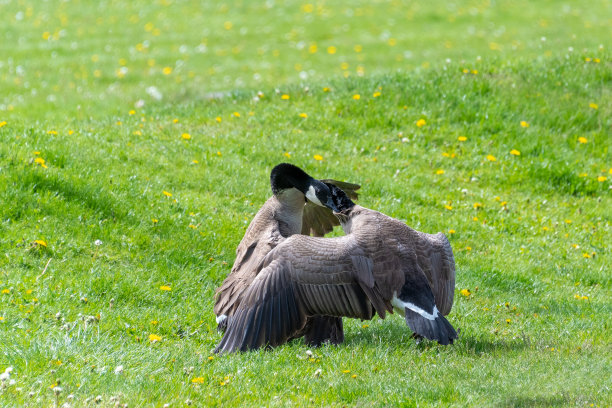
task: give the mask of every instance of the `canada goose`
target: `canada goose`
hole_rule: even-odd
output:
[[[216,301],[214,309],[220,331],[224,330],[227,316],[232,315],[239,305],[241,298],[257,274],[259,265],[270,251],[290,236],[296,234],[312,234],[316,236],[322,236],[331,231],[335,225],[339,225],[338,220],[333,214],[330,208],[335,208],[329,188],[324,182],[342,187],[353,198],[357,198],[356,190],[360,188],[359,185],[331,180],[316,180],[298,167],[283,162],[272,169],[270,179],[273,196],[265,203],[254,217],[237,249],[235,262],[230,273],[216,292]],[[318,345],[327,340],[335,344],[343,342],[342,319],[337,317],[322,316],[316,317],[312,316],[301,333],[297,333],[296,337],[304,336],[307,344]]]
[[[376,313],[382,318],[394,309],[404,316],[407,324],[415,334],[445,345],[453,342],[457,337],[456,331],[443,315],[448,314],[453,304],[455,274],[453,253],[449,243],[443,234],[430,235],[413,230],[405,224],[381,213],[356,205],[337,187],[330,185],[338,218],[347,236],[335,238],[320,238],[294,234],[267,254],[235,313],[228,320],[227,329],[215,352],[243,351],[264,346],[277,346],[284,343],[303,328],[309,316],[316,315],[341,316],[370,320]]]

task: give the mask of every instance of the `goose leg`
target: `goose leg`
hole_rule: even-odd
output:
[[[313,316],[308,319],[303,331],[304,339],[305,343],[310,346],[317,347],[321,346],[325,342],[335,345],[341,344],[344,340],[342,317],[324,316]]]

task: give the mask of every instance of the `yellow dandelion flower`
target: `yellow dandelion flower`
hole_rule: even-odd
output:
[[[3,321],[4,319],[4,317],[2,316],[0,316],[0,321]]]
[[[459,136],[458,139],[458,141],[462,142],[467,141],[467,137],[463,136]]]
[[[229,30],[233,27],[233,23],[229,21],[225,21],[227,22],[223,22],[225,23],[223,24],[225,29],[228,30]]]
[[[468,289],[462,289],[460,292],[460,294],[466,297],[467,297],[471,295],[471,291]]]
[[[584,254],[583,252],[583,257],[586,258],[591,258],[591,255],[590,254],[585,252]]]
[[[163,285],[159,287],[160,290],[165,291],[171,291],[171,287],[166,285]]]
[[[288,152],[284,152],[283,155],[288,158],[291,158],[291,154]]]
[[[156,320],[154,320],[150,322],[152,325],[157,325],[159,322]]]
[[[158,223],[158,219],[154,218],[151,219],[151,220],[154,224]]]
[[[179,122],[179,120],[180,119],[176,118],[171,121],[175,124]]]
[[[304,119],[308,117],[307,113],[301,113],[300,112],[299,117],[304,118]]]
[[[330,92],[330,88],[328,87],[324,87],[323,90],[323,92]]]
[[[346,374],[346,373],[350,373],[350,370],[342,370],[342,372]]]
[[[50,130],[46,133],[52,135],[57,135],[58,133],[58,132],[54,130]]]
[[[130,115],[134,115],[136,113],[135,110],[131,110],[127,113]]]
[[[589,57],[585,57],[585,62],[591,62],[592,59]]]
[[[437,175],[441,175],[445,173],[446,172],[442,169],[438,169],[436,172]]]
[[[487,154],[486,159],[493,162],[496,161],[496,157],[492,155],[488,155]]]
[[[45,247],[45,248],[47,247],[47,243],[43,240],[36,240],[33,242],[39,246]]]
[[[450,234],[454,234],[457,232],[453,229],[449,229],[448,233]]]
[[[472,249],[472,247],[468,246],[464,248],[468,251],[471,251]]]
[[[482,207],[482,203],[479,202],[475,202],[473,205],[474,209],[477,209]]]
[[[501,203],[500,201],[500,206],[504,207],[505,206],[506,206],[508,202],[506,201],[502,201]]]
[[[172,197],[172,193],[169,192],[164,190],[165,191],[162,191],[163,194],[168,197]]]
[[[594,57],[593,62],[598,63],[600,63],[601,60],[599,58],[595,58]]]
[[[607,177],[605,176],[598,176],[597,180],[599,181],[597,182],[603,182],[607,180]]]
[[[416,122],[416,126],[420,128],[426,125],[426,121],[424,119],[420,119]]]
[[[239,112],[233,112],[233,116],[236,117],[240,118],[239,117],[241,116]]]
[[[589,103],[589,107],[592,109],[596,110],[598,109],[598,105],[595,103]]]
[[[37,164],[38,164],[44,168],[48,168],[45,163],[45,160],[43,158],[39,157],[38,157],[33,161]]]
[[[10,293],[10,289],[4,289],[0,292],[3,294],[8,294]]]
[[[520,151],[516,150],[517,149],[512,149],[510,152],[510,154],[515,156],[519,156],[521,155]]]
[[[168,66],[162,69],[162,73],[165,75],[170,75],[172,72],[172,68]]]
[[[1,128],[7,125],[7,122],[5,121],[0,121],[0,128]]]
[[[381,94],[381,92],[377,92],[379,91],[373,93],[373,97],[376,98],[380,96]]]
[[[221,121],[222,123],[222,118],[218,116],[215,118],[216,122],[220,123]]]
[[[528,122],[524,121],[520,121],[520,126],[524,128],[527,128],[531,125]]]
[[[149,336],[149,340],[151,343],[160,342],[162,339],[162,337],[158,335],[154,334],[150,334]]]
[[[589,141],[584,137],[579,137],[578,140],[578,142],[582,144],[585,144]]]
[[[317,154],[316,153],[313,157],[314,159],[318,161],[322,161],[323,159],[323,157],[321,155]]]
[[[466,68],[464,68],[463,70],[462,68],[462,73],[465,74],[469,74],[470,70]]]
[[[359,94],[355,94],[351,97],[355,100],[359,100],[360,99],[360,95]]]
[[[193,161],[192,159],[192,164],[198,164],[199,162],[199,161],[194,159]]]
[[[222,155],[223,154],[219,151],[217,151],[216,155],[217,153],[217,156],[221,157]]]
[[[478,70],[475,69],[470,72],[474,75],[477,75],[478,74]]]
[[[337,52],[337,48],[334,46],[329,46],[327,49],[328,54],[331,54],[332,55],[336,53]]]
[[[313,54],[317,52],[318,48],[316,44],[311,44],[309,47],[309,53]]]
[[[189,224],[188,227],[193,229],[197,229],[197,226],[192,224]]]
[[[209,356],[208,359],[210,361],[214,360],[214,356]]]
[[[190,140],[191,139],[191,135],[188,133],[184,133],[181,135],[182,139],[186,140]]]
[[[478,217],[473,217],[473,221],[478,221]]]
[[[358,375],[354,374],[351,376],[353,379],[357,378],[357,376]]]
[[[511,323],[511,319],[506,319],[506,323],[509,324]]]
[[[289,100],[290,98],[291,97],[287,94],[283,94],[281,97],[282,100]]]
[[[449,205],[445,205],[444,207],[445,209],[450,211],[451,209],[452,211],[453,207]]]

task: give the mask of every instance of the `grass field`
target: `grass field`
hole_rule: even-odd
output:
[[[322,2],[217,2],[173,1],[43,2],[1,1],[3,19],[0,46],[0,372],[14,368],[0,384],[0,406],[113,406],[126,403],[130,406],[289,406],[612,406],[611,298],[612,70],[609,48],[612,35],[612,5],[609,1]],[[253,215],[270,194],[269,173],[275,163],[294,162],[316,177],[361,183],[360,204],[387,213],[424,232],[446,232],[454,249],[457,268],[456,301],[448,320],[462,332],[454,347],[414,342],[401,317],[345,322],[346,340],[342,346],[309,350],[299,340],[272,350],[218,357],[211,352],[220,339],[212,310],[213,294],[231,268],[236,247]]]

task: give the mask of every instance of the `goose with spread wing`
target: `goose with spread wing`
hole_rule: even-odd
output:
[[[239,306],[228,320],[227,329],[217,348],[216,352],[234,352],[281,345],[302,331],[310,316],[327,316],[348,317],[370,320],[376,313],[382,318],[395,310],[404,316],[406,323],[415,334],[445,345],[452,343],[457,337],[457,332],[444,316],[450,312],[454,298],[455,272],[453,253],[447,238],[441,233],[431,235],[416,231],[399,221],[383,214],[354,204],[343,191],[329,184],[335,208],[334,212],[347,235],[335,238],[321,238],[294,234],[267,254],[259,266],[255,278],[243,296]]]
[[[236,258],[230,273],[216,292],[216,299],[214,309],[220,331],[225,330],[227,316],[233,315],[240,304],[242,297],[257,275],[261,262],[268,253],[289,237],[295,234],[322,236],[331,231],[335,225],[339,225],[338,219],[332,213],[334,206],[329,186],[335,185],[340,187],[355,200],[360,185],[332,180],[318,180],[313,178],[297,166],[282,162],[271,170],[270,180],[273,196],[269,198],[254,217],[236,251]],[[318,345],[326,340],[339,345],[343,340],[342,318],[337,317],[312,315],[299,333],[295,333],[295,337],[304,336],[307,344]]]

